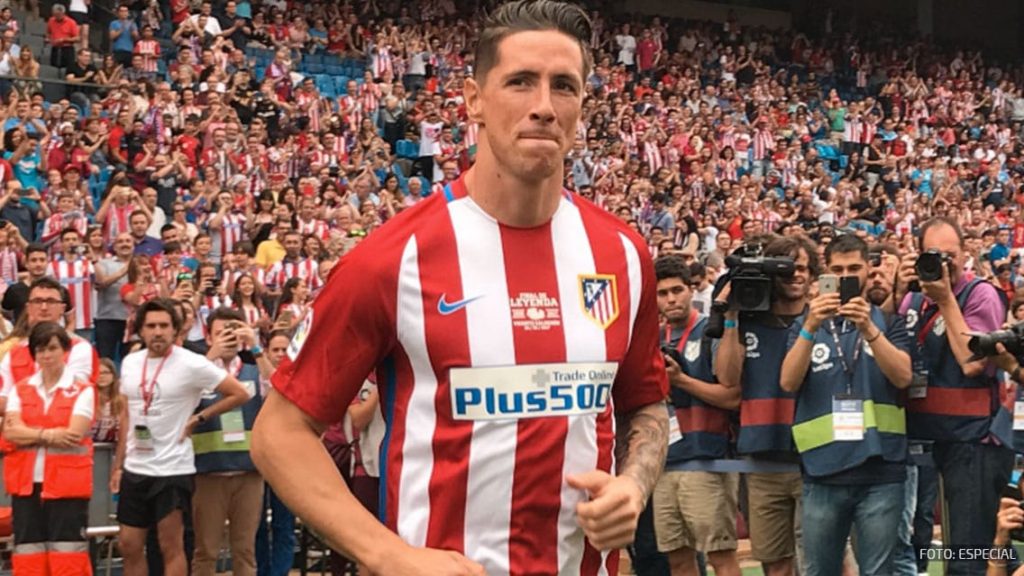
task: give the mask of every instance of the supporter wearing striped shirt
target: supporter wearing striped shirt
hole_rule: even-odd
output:
[[[574,141],[589,67],[590,22],[578,6],[547,0],[506,3],[489,15],[477,47],[475,77],[464,85],[468,116],[481,126],[477,163],[442,195],[432,195],[367,238],[343,259],[297,332],[254,430],[253,458],[277,494],[310,526],[344,553],[378,574],[426,575],[617,574],[619,549],[632,542],[639,516],[665,462],[667,432],[665,365],[659,351],[653,267],[642,239],[607,212],[562,189],[565,156]],[[381,524],[355,501],[318,438],[325,425],[340,421],[370,371],[376,371],[387,428],[381,456]]]
[[[298,230],[290,230],[283,235],[282,244],[286,253],[284,259],[272,265],[266,276],[266,286],[269,295],[276,297],[280,296],[282,288],[289,279],[296,277],[304,279],[307,286],[311,291],[317,291],[321,286],[321,281],[317,272],[318,265],[316,261],[301,256],[302,236]]]
[[[61,234],[60,240],[63,252],[56,256],[49,265],[49,274],[58,280],[69,293],[72,314],[73,322],[69,322],[67,327],[74,330],[81,337],[91,341],[94,326],[92,315],[93,309],[92,300],[95,296],[93,285],[95,272],[91,261],[84,257],[85,247],[82,243],[82,238],[78,231],[72,228],[67,228]]]

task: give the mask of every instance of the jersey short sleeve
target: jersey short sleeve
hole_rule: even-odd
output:
[[[382,250],[370,239],[363,243],[341,260],[305,318],[296,331],[287,354],[272,379],[273,387],[311,417],[325,424],[339,422],[344,418],[347,408],[360,391],[366,378],[389,353],[395,342],[393,303],[397,295],[397,263],[393,269],[388,267],[387,250]]]
[[[193,387],[205,394],[212,393],[227,378],[228,374],[224,369],[218,366],[203,356],[182,350],[175,351],[184,357],[183,367],[190,376],[189,381]]]
[[[642,284],[638,308],[629,347],[621,365],[613,389],[613,397],[617,413],[628,413],[644,406],[665,401],[668,394],[668,381],[663,357],[660,350],[660,340],[654,278],[653,263],[646,248],[640,251]]]

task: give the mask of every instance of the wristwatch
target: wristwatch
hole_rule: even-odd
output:
[[[263,349],[259,345],[255,345],[251,347],[250,346],[249,352],[255,357],[260,357],[263,353]]]
[[[207,417],[201,412],[197,414],[197,422],[201,424],[202,424],[206,423],[207,419]]]

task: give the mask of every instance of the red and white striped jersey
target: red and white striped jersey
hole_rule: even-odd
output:
[[[88,226],[88,222],[86,218],[80,214],[75,217],[69,218],[67,214],[61,213],[55,213],[46,219],[40,241],[46,243],[58,241],[62,232],[68,228],[72,228],[76,230],[82,239],[86,238],[86,234]]]
[[[381,97],[380,85],[373,83],[363,83],[358,90],[361,103],[361,108],[365,114],[369,114],[377,110],[379,101]]]
[[[92,300],[95,296],[93,288],[94,269],[91,261],[85,258],[79,257],[72,261],[65,260],[62,256],[58,256],[49,266],[49,273],[56,279],[68,290],[71,302],[74,310],[76,330],[89,329],[93,328],[93,309]]]
[[[482,564],[489,575],[538,574],[617,574],[618,553],[600,553],[589,545],[577,523],[576,508],[588,495],[567,485],[564,476],[595,470],[614,471],[615,415],[664,400],[668,389],[659,347],[653,267],[643,240],[608,212],[567,193],[549,224],[525,230],[499,225],[468,197],[461,178],[445,194],[434,195],[405,211],[343,258],[296,335],[273,381],[275,388],[315,419],[328,423],[341,421],[367,375],[376,370],[387,431],[381,450],[382,520],[410,545],[455,550]],[[588,389],[602,377],[608,380],[593,403]],[[612,374],[585,369],[595,364],[609,366]],[[552,400],[575,388],[577,399]]]
[[[326,240],[329,235],[329,229],[326,223],[322,220],[315,218],[309,221],[303,221],[300,216],[297,220],[297,231],[304,236],[309,235],[313,235],[318,238]]]
[[[210,232],[213,250],[214,255],[220,257],[233,252],[235,246],[243,240],[244,227],[246,220],[246,215],[237,213],[228,212],[223,217],[221,221],[221,227],[217,229],[210,228]]]
[[[319,267],[316,261],[306,258],[301,258],[297,260],[290,260],[286,258],[272,265],[266,275],[266,287],[273,289],[281,289],[289,278],[298,277],[305,279],[308,287],[312,292],[319,289],[323,286],[318,271]]]

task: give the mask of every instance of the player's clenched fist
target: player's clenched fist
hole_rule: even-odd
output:
[[[637,481],[628,476],[614,476],[602,471],[593,471],[583,474],[566,477],[570,487],[587,491],[590,500],[577,505],[578,522],[591,544],[600,551],[622,548],[632,543],[639,518],[645,506],[645,497]]]

